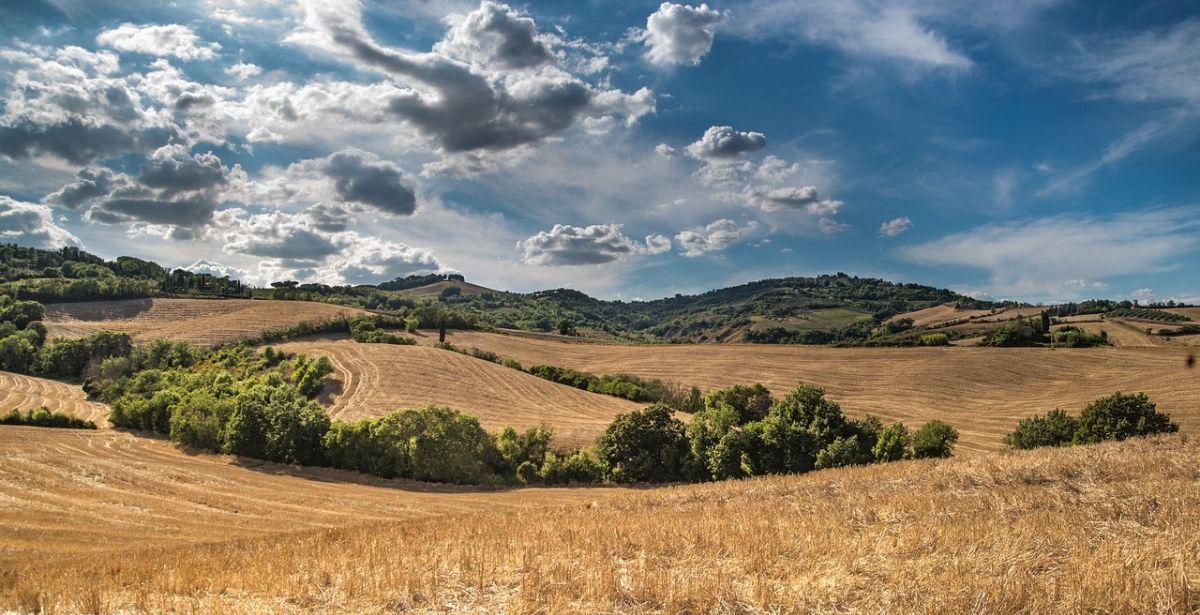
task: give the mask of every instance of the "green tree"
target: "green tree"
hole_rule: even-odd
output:
[[[903,423],[896,423],[887,427],[880,433],[872,452],[876,462],[884,462],[897,461],[911,456],[911,437],[907,428]]]
[[[615,482],[663,482],[680,480],[688,455],[688,443],[684,424],[673,417],[673,410],[664,404],[654,404],[648,408],[619,415],[597,440],[596,447],[600,459],[609,469],[610,475]]]
[[[1034,416],[1020,421],[1015,430],[1004,437],[1005,444],[1012,448],[1019,449],[1028,449],[1045,446],[1062,446],[1071,444],[1079,427],[1079,420],[1059,409],[1047,412],[1045,416]]]
[[[1145,393],[1123,394],[1119,392],[1114,395],[1098,399],[1089,404],[1081,413],[1074,439],[1075,443],[1094,443],[1106,440],[1123,440],[1130,437],[1177,432],[1179,425],[1171,421],[1169,415],[1157,411],[1157,407]]]
[[[912,435],[912,458],[943,458],[952,456],[953,447],[959,437],[958,432],[948,424],[939,420],[934,420],[925,424]]]

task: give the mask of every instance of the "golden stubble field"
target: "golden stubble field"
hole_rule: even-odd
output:
[[[800,381],[821,386],[852,415],[874,414],[886,420],[917,424],[934,418],[948,421],[960,431],[959,451],[1000,450],[1002,437],[1022,418],[1057,408],[1076,413],[1091,400],[1118,391],[1147,393],[1186,430],[1200,430],[1200,369],[1186,367],[1188,349],[1178,346],[1070,349],[1026,348],[836,348],[805,346],[725,344],[687,345],[629,345],[563,342],[508,334],[453,330],[446,339],[462,348],[474,346],[529,364],[546,363],[600,374],[624,372],[707,389],[759,381],[780,396]]]
[[[287,352],[329,357],[335,364],[335,381],[322,397],[332,417],[342,420],[381,416],[400,409],[422,407],[430,403],[437,403],[476,416],[485,428],[495,431],[507,426],[524,429],[544,423],[555,429],[555,447],[569,448],[589,445],[616,415],[639,408],[639,404],[615,397],[597,394],[551,382],[496,364],[457,353],[425,346],[406,346],[358,343],[340,336],[328,336],[317,339],[285,343],[275,347]]]
[[[584,503],[417,518],[132,552],[115,539],[111,551],[65,558],[0,560],[0,607],[61,612],[312,613],[468,612],[473,613],[1063,613],[1191,613],[1200,607],[1200,450],[1194,442],[1174,438],[892,464],[615,494],[584,489]],[[314,488],[319,519],[329,491],[315,481],[288,477],[290,491],[255,483],[246,496],[256,507],[283,500],[307,507],[306,490]],[[53,521],[60,541],[112,531],[88,508]],[[157,455],[110,496],[84,489],[107,513],[161,460]],[[213,527],[231,514],[218,505],[194,503],[174,513]],[[70,502],[80,497],[72,481],[54,480],[36,497]],[[61,454],[29,461],[23,473],[38,474],[42,465],[60,466]],[[280,504],[279,529],[304,514]],[[349,488],[345,498],[362,507],[364,488]],[[565,502],[582,491],[550,490]],[[371,511],[387,505],[372,499]]]
[[[69,561],[81,556],[118,552],[129,555],[143,549],[243,539],[269,534],[477,512],[501,512],[603,498],[619,491],[613,488],[490,490],[385,479],[325,468],[304,468],[211,454],[191,454],[166,440],[109,430],[72,430],[0,425],[0,570],[8,571],[34,564]],[[0,585],[10,584],[13,578],[0,574]]]
[[[57,411],[95,422],[99,426],[106,425],[109,409],[105,404],[88,400],[86,395],[80,386],[42,378],[0,371],[0,413],[6,413],[14,409],[25,412],[44,406]]]
[[[188,299],[154,298],[74,303],[46,304],[45,322],[51,337],[83,337],[102,330],[128,332],[136,343],[145,343],[160,339],[180,340],[196,344],[209,345],[254,338],[266,330],[289,326],[302,321],[319,321],[367,313],[359,309],[313,302],[236,299]]]

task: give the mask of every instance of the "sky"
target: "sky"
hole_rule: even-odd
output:
[[[981,298],[1057,301],[1091,298],[1200,301],[1200,3],[1042,0],[756,0],[687,4],[608,0],[562,2],[274,0],[24,0],[0,2],[0,241],[46,248],[74,245],[110,259],[123,254],[262,284],[285,279],[336,284],[375,283],[415,273],[456,271],[481,285],[518,292],[569,286],[602,298],[649,299],[776,277],[840,272],[946,287]]]

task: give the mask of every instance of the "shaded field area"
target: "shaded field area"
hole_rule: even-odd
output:
[[[68,561],[81,556],[254,537],[274,533],[329,528],[479,511],[502,512],[606,497],[619,491],[607,488],[563,489],[482,490],[376,478],[339,470],[297,467],[207,454],[188,454],[169,442],[119,432],[0,426],[0,571],[10,571],[35,562]],[[0,586],[12,581],[0,572]]]
[[[237,299],[185,299],[155,298],[96,302],[46,304],[45,322],[51,337],[84,337],[101,330],[128,332],[136,344],[162,339],[205,345],[239,341],[256,337],[266,330],[289,326],[302,321],[319,321],[365,313],[360,309],[314,302]]]
[[[1200,430],[1200,369],[1188,369],[1186,347],[1054,349],[1042,348],[845,348],[767,345],[630,345],[563,342],[506,334],[454,330],[446,339],[461,347],[475,346],[530,365],[542,363],[574,368],[598,374],[624,372],[707,389],[760,382],[780,396],[800,382],[819,385],[853,417],[871,413],[888,421],[900,420],[912,426],[934,418],[951,422],[961,433],[960,452],[1002,449],[1001,439],[1021,418],[1059,408],[1076,414],[1091,400],[1118,391],[1147,393],[1187,431]]]
[[[44,405],[52,410],[95,422],[99,426],[106,425],[109,409],[105,404],[88,400],[87,396],[79,386],[42,378],[0,371],[0,413],[6,413],[14,409],[26,412]]]
[[[659,489],[526,513],[511,510],[306,532],[139,553],[136,557],[88,556],[45,562],[4,562],[0,577],[0,604],[19,608],[58,607],[145,612],[507,612],[989,612],[1190,612],[1200,606],[1200,545],[1194,534],[1200,522],[1200,448],[1177,437],[932,461],[923,461]]]
[[[555,447],[575,447],[589,445],[617,414],[635,409],[641,406],[623,399],[589,392],[552,382],[506,367],[457,353],[428,347],[359,343],[343,338],[326,338],[286,343],[275,347],[288,352],[328,357],[334,362],[336,382],[322,396],[332,417],[343,420],[381,416],[403,408],[419,408],[431,403],[446,405],[477,417],[486,429],[497,430],[509,425],[522,429],[545,423],[555,429]],[[426,338],[436,342],[436,335]]]

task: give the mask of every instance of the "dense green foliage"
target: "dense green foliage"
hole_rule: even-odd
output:
[[[1108,339],[1107,332],[1103,331],[1096,333],[1089,332],[1074,326],[1065,326],[1053,332],[1053,342],[1055,346],[1067,348],[1075,348],[1092,347],[1104,345],[1108,345]]]
[[[0,370],[45,376],[55,378],[79,378],[90,367],[94,367],[108,358],[129,355],[132,342],[127,334],[101,331],[87,338],[70,340],[58,339],[47,341],[45,327],[41,321],[44,314],[44,307],[38,302],[16,300],[6,295],[0,295]]]
[[[1050,328],[1049,315],[1043,311],[1041,318],[1028,318],[1020,317],[1012,321],[993,327],[979,344],[981,346],[1006,347],[1019,347],[1038,346],[1048,342]]]
[[[0,415],[0,425],[19,425],[58,428],[85,429],[96,429],[95,423],[69,415],[57,412],[51,412],[45,405],[22,414],[18,409],[12,409],[7,415]]]
[[[1160,412],[1145,393],[1125,394],[1119,393],[1095,400],[1084,409],[1079,417],[1073,417],[1061,410],[1054,410],[1043,416],[1035,416],[1022,420],[1013,432],[1005,436],[1005,443],[1012,448],[1026,449],[1044,446],[1061,446],[1071,444],[1087,444],[1178,431],[1179,426],[1170,420],[1169,415]]]
[[[801,385],[777,401],[761,384],[712,391],[704,399],[704,406],[686,425],[673,417],[669,407],[659,405],[619,416],[597,441],[596,450],[600,461],[607,467],[609,479],[619,482],[714,480],[770,474],[797,473],[820,469],[907,459],[949,456],[958,434],[946,424],[934,420],[912,434],[900,423],[885,428],[876,418],[847,419],[837,404],[825,398],[822,389]]]
[[[52,251],[22,247],[11,244],[0,244],[0,294],[7,294],[19,299],[39,301],[43,303],[138,298],[157,296],[248,296],[248,291],[239,281],[177,269],[170,271],[150,261],[124,256],[110,262],[71,246]]]

